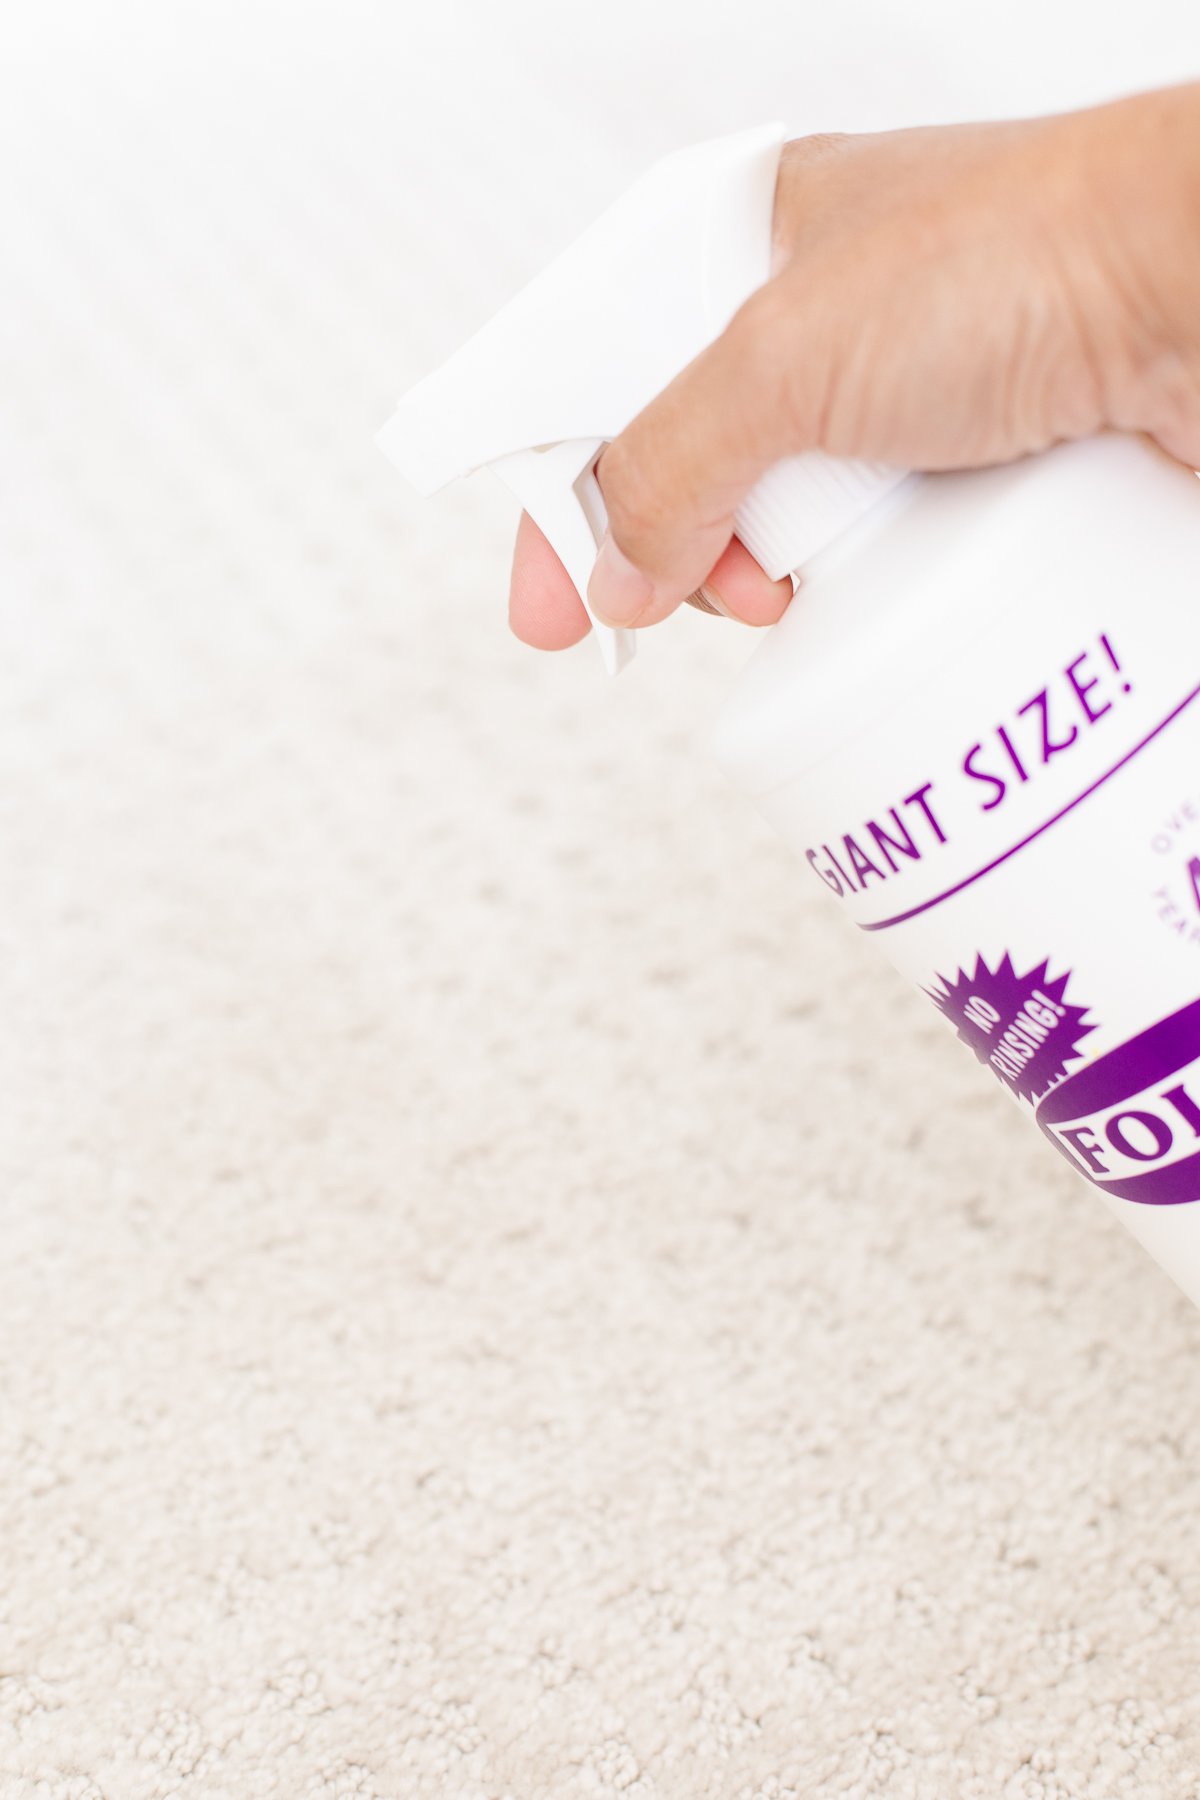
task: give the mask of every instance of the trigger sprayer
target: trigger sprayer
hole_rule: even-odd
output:
[[[1004,467],[928,477],[809,452],[777,463],[738,507],[736,533],[773,579],[804,568],[804,589],[752,656],[715,724],[714,749],[721,766],[789,840],[830,897],[917,985],[987,1072],[1192,1297],[1200,1304],[1200,773],[1200,490],[1193,476],[1142,439],[1106,433]],[[410,392],[379,436],[386,454],[422,494],[485,464],[509,486],[555,548],[583,601],[605,514],[594,466],[604,446],[711,340],[770,273],[772,204],[783,130],[773,125],[679,152],[657,165],[447,363]],[[632,656],[633,633],[595,626],[610,671]]]
[[[594,466],[604,446],[720,332],[770,273],[772,210],[784,128],[773,124],[678,152],[656,165],[446,363],[411,390],[377,438],[386,455],[418,491],[426,495],[478,467],[489,466],[512,491],[551,543],[587,607],[587,582],[606,520]],[[808,559],[878,497],[903,479],[901,472],[812,453],[781,461],[746,498],[736,515],[736,533],[769,573],[779,579]],[[633,656],[634,634],[592,621],[608,670],[617,673]]]

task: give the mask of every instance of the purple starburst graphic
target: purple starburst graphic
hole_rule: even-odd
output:
[[[952,979],[936,974],[937,987],[924,990],[956,1028],[959,1038],[1018,1096],[1034,1102],[1066,1075],[1068,1062],[1080,1056],[1079,1044],[1096,1026],[1085,1021],[1087,1009],[1068,1002],[1065,996],[1071,972],[1052,979],[1048,975],[1049,957],[1026,974],[1018,975],[1007,951],[993,970],[980,954],[971,973],[960,968]]]

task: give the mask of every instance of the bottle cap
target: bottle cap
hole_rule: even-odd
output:
[[[775,123],[678,151],[653,166],[564,253],[536,277],[446,363],[412,388],[378,436],[380,446],[406,479],[424,495],[486,464],[511,488],[555,549],[583,601],[606,517],[594,466],[602,450],[676,375],[722,332],[736,311],[770,275],[774,190],[784,128]],[[773,579],[795,570],[902,479],[905,472],[812,452],[782,460],[762,478],[734,516],[737,535]],[[594,623],[607,669],[615,674],[633,655],[634,633]]]

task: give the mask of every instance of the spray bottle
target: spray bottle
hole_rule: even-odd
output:
[[[712,743],[720,765],[794,847],[830,896],[910,977],[1043,1134],[1200,1305],[1200,622],[1200,485],[1144,439],[1108,433],[997,468],[927,476],[810,453],[777,463],[738,508],[736,534],[773,579],[803,571],[803,591],[754,652],[717,719]],[[379,437],[384,451],[422,493],[486,464],[512,489],[554,547],[583,600],[606,517],[594,467],[603,447],[711,340],[769,275],[775,180],[784,131],[776,124],[677,153],[655,167],[445,365],[409,393]],[[615,674],[633,655],[633,634],[594,625],[607,668]]]

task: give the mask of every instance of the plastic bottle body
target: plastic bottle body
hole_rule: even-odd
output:
[[[811,874],[922,990],[1041,1130],[1200,1305],[1200,483],[1147,444],[1113,435],[1063,447],[1007,468],[924,478],[813,567],[790,611],[751,660],[716,724],[717,760],[808,863]]]

